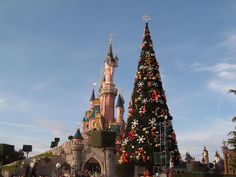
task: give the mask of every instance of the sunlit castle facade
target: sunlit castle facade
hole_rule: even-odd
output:
[[[101,80],[98,97],[95,96],[94,90],[93,89],[92,94],[90,100],[90,107],[88,111],[87,109],[85,116],[83,120],[83,134],[86,135],[92,130],[106,129],[111,128],[117,128],[117,130],[122,131],[124,127],[124,122],[123,118],[124,110],[123,102],[124,104],[123,98],[121,94],[118,94],[117,104],[116,105],[116,110],[115,107],[115,98],[117,95],[117,89],[113,81],[113,77],[114,75],[115,69],[118,65],[118,58],[117,56],[113,57],[112,46],[111,40],[110,42],[107,56],[104,63],[105,63],[105,68],[103,77]],[[115,111],[117,112],[116,117],[115,119]]]
[[[118,149],[120,142],[116,139],[115,145],[110,147],[97,147],[92,145],[91,138],[91,132],[99,131],[104,130],[108,130],[112,132],[115,132],[117,137],[124,129],[125,123],[123,118],[124,112],[124,100],[122,94],[118,92],[113,79],[115,71],[115,69],[118,65],[118,56],[113,57],[112,46],[112,42],[110,39],[108,53],[106,57],[104,62],[105,66],[103,75],[100,83],[98,96],[96,96],[94,88],[92,91],[92,94],[89,101],[89,107],[84,116],[82,120],[82,131],[78,128],[74,136],[70,136],[70,141],[51,151],[56,155],[61,155],[70,166],[71,166],[74,173],[87,170],[92,172],[110,177],[114,175],[115,166],[117,162],[117,155]],[[116,105],[115,103],[116,95],[117,96]]]

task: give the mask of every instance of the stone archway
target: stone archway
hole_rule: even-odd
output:
[[[100,174],[101,172],[101,166],[99,162],[94,158],[93,157],[89,159],[84,165],[83,169],[84,171],[86,170],[92,173],[96,173],[95,172]]]

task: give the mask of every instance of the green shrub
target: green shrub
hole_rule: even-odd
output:
[[[115,132],[102,130],[97,130],[99,131],[91,131],[90,135],[91,137],[91,143],[92,147],[113,147],[115,146],[116,134]]]

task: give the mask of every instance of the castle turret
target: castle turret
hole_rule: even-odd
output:
[[[217,152],[219,151],[216,151],[214,159],[216,163],[218,163],[222,160],[219,153]]]
[[[72,152],[74,158],[72,164],[73,169],[77,170],[81,170],[82,164],[82,151],[84,146],[83,143],[83,138],[81,134],[80,129],[77,129],[77,130],[74,136],[73,137],[71,148]]]
[[[118,66],[118,59],[116,56],[115,58],[113,57],[112,46],[112,42],[110,39],[108,52],[107,56],[105,60],[105,69],[104,76],[105,76],[100,89],[100,101],[101,105],[100,107],[102,116],[104,117],[104,128],[108,128],[109,124],[109,122],[113,122],[114,120],[114,108],[115,108],[114,104],[115,98],[117,94],[117,88],[116,90],[115,85],[113,82],[113,77],[115,68]]]
[[[224,162],[219,153],[217,152],[219,151],[216,151],[213,163],[214,165],[214,169],[216,173],[222,173],[224,170]]]
[[[228,174],[229,170],[228,172],[228,161],[227,150],[226,141],[223,141],[222,144],[222,148],[221,146],[222,149],[224,161],[224,173],[227,174]]]
[[[118,97],[116,105],[116,111],[117,113],[116,122],[120,127],[121,133],[124,129],[125,125],[123,114],[124,116],[124,101],[123,97],[119,94],[118,93]]]
[[[209,156],[208,151],[205,146],[204,146],[202,154],[202,164],[207,165],[205,166],[209,167]]]
[[[123,124],[124,122],[123,118],[124,110],[124,101],[121,95],[119,93],[116,105],[117,115],[116,122],[119,124]]]
[[[90,100],[90,108],[93,108],[94,107],[95,93],[94,89],[93,88],[91,96],[89,102]]]
[[[189,152],[186,152],[185,158],[185,162],[190,163],[190,162],[194,162],[194,160],[192,156],[191,156]]]

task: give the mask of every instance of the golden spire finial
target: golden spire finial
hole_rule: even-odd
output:
[[[109,38],[109,45],[113,44],[112,43],[112,39],[113,35],[114,34],[110,33]]]
[[[96,85],[95,81],[92,85],[93,85],[93,89],[95,89]]]

